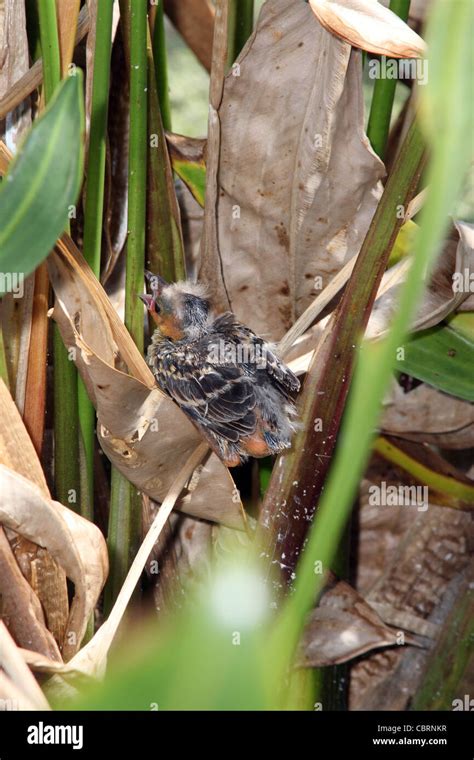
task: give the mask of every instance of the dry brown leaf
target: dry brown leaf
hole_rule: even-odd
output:
[[[147,563],[158,543],[162,532],[167,524],[176,501],[186,482],[206,453],[206,444],[201,443],[193,452],[178,473],[164,501],[156,515],[134,559],[108,618],[101,626],[89,642],[66,664],[59,664],[44,656],[38,656],[35,652],[25,649],[20,650],[23,658],[34,670],[54,675],[49,683],[51,690],[57,695],[71,695],[71,686],[66,678],[79,675],[95,678],[102,678],[105,672],[108,654],[134,590]],[[185,518],[188,522],[191,518]]]
[[[0,692],[6,691],[6,699],[21,699],[16,709],[33,709],[46,710],[50,709],[47,701],[25,662],[20,650],[16,645],[3,622],[0,619],[0,676],[2,676]]]
[[[92,104],[92,99],[93,79],[96,35],[97,13],[97,0],[87,0],[87,7],[89,19],[89,31],[86,42],[86,70],[85,93],[85,118],[86,132],[85,147],[86,165],[87,160],[90,132],[90,124]]]
[[[442,255],[438,259],[425,290],[419,308],[411,326],[413,332],[436,325],[449,314],[460,308],[469,296],[468,291],[458,292],[453,286],[454,278],[457,273],[472,275],[474,270],[473,233],[473,226],[463,222],[455,222],[459,241],[451,240],[447,241]],[[312,358],[314,347],[318,345],[322,330],[328,322],[330,315],[326,316],[306,332],[302,333],[337,294],[348,279],[355,263],[355,259],[350,259],[299,318],[280,343],[280,349],[285,355],[293,371],[298,375],[306,372]],[[374,339],[382,337],[389,329],[398,300],[400,286],[405,279],[410,266],[411,259],[407,257],[384,273],[364,337]]]
[[[36,544],[23,537],[9,532],[10,544],[21,572],[37,596],[43,608],[49,629],[54,635],[58,644],[62,647],[69,611],[69,605],[65,573],[48,553]],[[0,463],[28,479],[40,489],[45,498],[51,498],[41,466],[32,443],[27,433],[22,419],[4,383],[0,380],[0,407],[3,423],[0,429]]]
[[[47,269],[44,261],[35,269],[34,278],[34,287],[32,307],[30,341],[28,353],[23,421],[37,453],[41,456],[44,436],[47,381],[48,320],[47,318],[49,287]]]
[[[184,136],[179,134],[167,131],[165,134],[168,148],[171,159],[175,159],[187,162],[199,163],[204,166],[207,149],[207,138],[197,138]]]
[[[461,305],[469,295],[468,291],[456,290],[453,287],[455,273],[474,275],[474,226],[463,222],[456,222],[456,226],[459,236],[459,242],[447,241],[442,256],[438,257],[436,265],[423,296],[422,301],[411,327],[412,331],[424,330],[437,324]],[[369,320],[365,338],[378,338],[386,332],[391,323],[398,301],[400,284],[405,278],[405,274],[383,295],[376,300]],[[405,264],[407,260],[403,260],[385,274],[393,274]]]
[[[74,50],[77,28],[80,5],[80,0],[56,0],[56,7],[61,64],[61,71],[64,78],[68,73],[68,67],[72,60]]]
[[[11,709],[22,711],[35,711],[39,709],[37,705],[25,696],[21,689],[19,689],[0,669],[0,701],[3,706],[8,705],[10,710]]]
[[[26,31],[26,21],[24,0],[4,0],[0,8],[0,98],[2,98],[9,92],[28,70],[29,62],[28,43]],[[31,123],[30,105],[28,101],[19,104],[5,119],[0,121],[0,136],[13,152],[23,134],[29,127]]]
[[[78,649],[83,638],[89,617],[96,603],[105,581],[108,569],[107,551],[105,541],[99,529],[92,523],[58,503],[45,497],[41,490],[28,480],[4,466],[0,464],[0,523],[47,549],[64,570],[75,586],[63,648],[64,659],[69,659]]]
[[[210,0],[164,0],[165,12],[190,48],[207,71],[211,70],[214,18],[214,8]]]
[[[321,667],[342,663],[355,658],[373,649],[389,646],[398,646],[402,643],[413,643],[408,637],[400,636],[400,632],[385,625],[379,616],[356,590],[344,581],[339,581],[336,585],[326,591],[323,595],[317,608],[312,611],[303,633],[297,658],[297,665],[307,667]]]
[[[439,391],[428,385],[422,384],[407,393],[394,381],[384,401],[384,409],[380,427],[384,432],[412,440],[435,444],[443,448],[452,449],[462,449],[474,446],[474,405]]]
[[[195,199],[190,191],[181,179],[177,177],[176,184],[176,193],[180,209],[186,265],[186,272],[188,277],[193,281],[197,281],[200,259],[200,246],[203,224],[204,212],[202,208]]]
[[[111,278],[111,287],[117,284],[115,268],[126,241],[128,225],[127,211],[128,207],[128,161],[130,93],[129,73],[124,50],[120,26],[113,42],[111,62],[108,120],[108,137],[104,200],[104,231],[107,250],[101,280],[104,285]],[[123,271],[123,283],[119,283],[118,292],[123,295],[125,272]],[[122,275],[122,270],[117,274]]]
[[[232,310],[253,329],[271,339],[278,340],[348,260],[358,253],[377,204],[384,167],[372,150],[363,131],[363,109],[360,53],[322,29],[306,3],[289,3],[285,0],[269,0],[262,8],[257,28],[237,61],[240,68],[226,76],[223,98],[218,110],[222,138],[219,169],[218,232],[220,255],[208,245],[203,248],[202,280],[212,283],[221,270],[223,279],[216,291],[228,294]],[[206,199],[206,215],[214,214]],[[213,148],[208,144],[209,159]]]
[[[474,538],[471,514],[430,504],[425,512],[410,506],[374,506],[367,502],[368,490],[364,487],[360,515],[360,542],[358,548],[359,563],[357,588],[364,586],[364,596],[369,604],[374,603],[378,609],[390,608],[392,619],[396,612],[407,628],[420,626],[420,619],[429,623],[424,634],[432,635],[442,630],[444,620],[454,599],[453,588],[463,576],[470,563]],[[351,709],[404,710],[423,674],[423,664],[429,656],[429,650],[404,650],[399,649],[369,656],[355,665],[351,677]],[[371,474],[371,482],[377,485],[388,478],[388,470]]]
[[[379,4],[376,0],[308,0],[314,13],[324,28],[352,45],[367,51],[391,57],[414,58],[423,56],[426,51],[426,46],[421,37],[417,34],[393,12]]]
[[[42,60],[40,57],[24,75],[19,78],[16,82],[0,100],[0,118],[4,118],[7,114],[16,108],[41,84],[43,76],[43,69]],[[76,45],[81,41],[88,32],[89,24],[89,19],[86,7],[83,7],[79,15],[76,38]]]
[[[27,434],[21,417],[3,381],[0,379],[0,407],[2,422],[0,429],[0,463],[13,470],[28,479],[38,487],[46,498],[50,497],[49,491],[43,471],[30,439]]]
[[[41,603],[47,627],[61,649],[67,628],[69,608],[68,592],[65,573],[48,551],[37,544],[10,530],[6,532],[17,563],[24,577]]]
[[[23,296],[20,300],[15,298],[12,293],[3,294],[0,306],[0,317],[3,336],[8,373],[9,383],[16,405],[22,415],[24,410],[27,372],[28,368],[27,362],[31,330],[31,321],[34,285],[34,275],[25,278]]]
[[[139,489],[157,501],[164,499],[173,481],[177,470],[202,440],[200,434],[180,409],[156,387],[152,374],[99,284],[77,250],[68,242],[69,249],[63,243],[48,259],[50,276],[57,298],[54,315],[66,345],[76,350],[76,363],[98,413],[97,433],[100,444],[115,466]],[[243,509],[232,479],[227,469],[215,454],[210,453],[195,473],[177,507],[192,515],[243,529],[245,525]]]
[[[75,673],[79,672],[68,663],[57,662],[33,650],[18,647],[18,650],[24,661],[33,671],[40,673],[54,674],[56,673],[60,674]]]
[[[16,642],[21,646],[26,646],[58,662],[62,662],[61,654],[53,636],[47,628],[42,607],[37,595],[25,578],[14,555],[10,544],[1,525],[0,518],[0,617],[8,627]]]

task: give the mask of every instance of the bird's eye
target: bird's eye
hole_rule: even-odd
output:
[[[162,310],[161,306],[155,302],[155,313],[160,314]]]

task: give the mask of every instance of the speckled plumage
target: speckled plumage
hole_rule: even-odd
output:
[[[231,466],[239,464],[250,456],[263,456],[278,452],[290,446],[294,427],[295,408],[291,397],[299,388],[299,381],[265,341],[239,322],[230,311],[215,317],[202,290],[187,282],[168,285],[161,279],[149,274],[148,278],[152,286],[152,296],[142,296],[157,325],[147,352],[147,361],[160,388],[168,394],[191,419],[225,463]]]

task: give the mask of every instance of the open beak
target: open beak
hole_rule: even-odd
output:
[[[154,300],[152,296],[148,294],[137,294],[141,301],[145,304],[146,308],[150,311],[154,311]]]

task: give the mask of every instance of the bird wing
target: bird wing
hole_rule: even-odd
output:
[[[219,363],[208,359],[212,354],[209,345],[202,345],[192,350],[186,349],[161,360],[159,372],[154,373],[159,384],[195,422],[232,442],[237,442],[240,438],[253,434],[256,428],[256,418],[255,413],[256,399],[252,381],[246,374],[243,367],[237,365]]]
[[[248,345],[254,362],[253,369],[264,370],[279,388],[282,393],[286,396],[296,393],[300,388],[300,381],[279,357],[265,340],[256,334],[249,328],[237,321],[233,313],[227,312],[216,319],[214,326],[214,330],[228,336],[232,334],[234,340],[241,345]]]
[[[300,381],[281,359],[267,347],[267,357],[266,368],[268,373],[285,392],[285,395],[296,393],[300,388]]]

